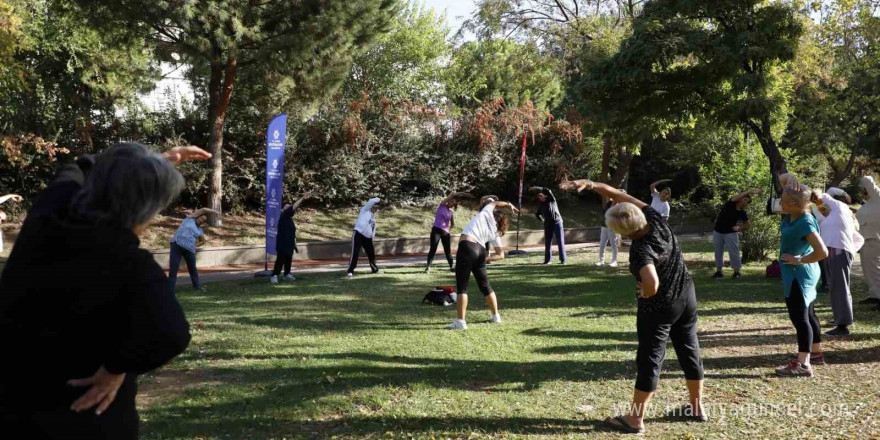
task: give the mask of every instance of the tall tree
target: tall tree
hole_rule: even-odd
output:
[[[122,27],[148,36],[162,60],[171,61],[177,58],[193,67],[196,72],[206,70],[207,82],[209,135],[208,148],[212,155],[212,173],[209,183],[208,207],[221,212],[223,156],[223,127],[239,70],[253,69],[274,77],[286,79],[289,86],[285,90],[294,100],[309,103],[319,100],[338,87],[348,74],[353,58],[367,48],[377,36],[387,31],[398,8],[397,0],[194,0],[190,1],[108,0],[97,2],[77,0],[84,8],[88,8],[96,22],[113,27]],[[219,214],[211,217],[211,225],[220,225]]]
[[[854,1],[849,0],[815,4],[816,23],[812,24],[802,40],[800,53],[794,69],[794,90],[791,122],[781,143],[801,157],[818,156],[824,158],[828,168],[827,185],[837,186],[850,176],[854,169],[858,158],[868,155],[880,156],[880,58],[880,3],[873,1]]]
[[[496,98],[502,98],[508,106],[516,107],[530,100],[539,109],[552,109],[561,101],[563,90],[558,61],[540,51],[534,43],[518,43],[510,40],[490,39],[467,43],[457,51],[449,68],[449,97],[456,104],[463,107],[473,107]]]
[[[394,100],[405,100],[428,104],[439,104],[445,95],[444,74],[453,48],[448,39],[451,31],[445,14],[438,14],[432,9],[426,8],[420,0],[412,0],[394,20],[389,32],[379,37],[369,49],[354,59],[351,71],[342,88],[343,95],[348,101],[360,99],[362,94]]]
[[[661,134],[676,125],[689,124],[699,115],[707,115],[726,125],[747,127],[759,141],[774,176],[786,170],[786,163],[777,141],[785,125],[786,110],[790,96],[790,77],[782,67],[795,58],[803,27],[800,16],[789,5],[758,0],[657,0],[646,3],[642,14],[634,20],[633,35],[625,41],[620,51],[589,73],[581,91],[594,118],[628,136]]]

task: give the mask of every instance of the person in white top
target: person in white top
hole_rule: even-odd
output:
[[[650,189],[652,197],[651,207],[660,214],[664,220],[668,220],[671,210],[669,202],[672,194],[671,189],[667,186],[662,187],[659,191],[656,186],[673,180],[669,179],[662,179],[651,184]]]
[[[857,214],[860,232],[864,239],[864,244],[860,252],[861,264],[864,275],[869,287],[868,297],[859,303],[864,304],[873,304],[875,310],[880,311],[880,189],[871,176],[864,176],[859,181],[864,201]]]
[[[455,268],[457,289],[457,318],[446,328],[456,330],[468,329],[465,318],[468,302],[467,292],[471,273],[473,274],[478,286],[484,297],[491,314],[490,323],[501,323],[496,295],[489,284],[486,267],[487,255],[487,248],[485,243],[490,243],[495,249],[493,260],[504,258],[501,242],[500,238],[506,233],[508,226],[508,216],[515,215],[518,211],[512,204],[492,200],[485,204],[480,211],[465,227],[460,238],[456,255],[456,264]]]
[[[381,200],[377,197],[369,200],[361,209],[355,225],[352,240],[352,247],[349,267],[347,271],[347,276],[352,277],[358,262],[361,248],[363,248],[367,255],[372,273],[378,273],[379,269],[376,263],[373,241],[376,229],[376,223],[375,214],[378,210],[378,204]]]
[[[830,294],[835,328],[825,333],[829,336],[839,336],[851,334],[848,327],[853,324],[852,298],[850,292],[850,273],[854,256],[857,251],[854,245],[853,237],[855,233],[853,218],[848,205],[852,198],[839,188],[830,187],[825,193],[813,192],[811,199],[821,210],[828,211],[821,222],[820,235],[828,250],[829,254],[825,264],[825,273]]]
[[[14,194],[9,194],[4,196],[0,196],[0,206],[8,200],[15,202],[19,202],[23,199],[21,196]],[[7,219],[6,214],[2,211],[0,211],[0,224]],[[0,252],[4,251],[2,236],[2,229],[0,229]]]

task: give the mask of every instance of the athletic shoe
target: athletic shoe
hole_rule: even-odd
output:
[[[467,329],[467,325],[465,321],[459,319],[455,319],[451,324],[446,327],[447,329],[452,330],[465,330]]]
[[[879,304],[880,304],[880,299],[870,297],[862,300],[860,300],[858,304],[864,305]]]
[[[348,277],[353,277],[353,273],[351,272],[349,272],[345,275]]]
[[[284,274],[283,280],[288,281],[292,281],[296,280],[295,276],[294,276],[291,274],[286,274],[285,276]]]
[[[373,274],[377,274],[380,273],[380,270],[378,269],[372,271]]]
[[[430,273],[431,268],[430,267],[429,265],[425,270],[424,273]]]
[[[600,267],[605,265],[604,261],[601,260],[596,263],[595,262],[595,266]]]
[[[545,265],[550,265],[551,263],[551,261],[546,261],[541,264]]]
[[[270,278],[271,285],[272,284],[278,284],[278,277],[274,275]]]
[[[841,325],[825,333],[826,336],[846,336],[850,334],[850,332],[846,325],[845,327]]]
[[[561,261],[560,264],[562,265],[566,265],[566,261]]]
[[[809,378],[813,377],[813,371],[810,365],[804,365],[796,360],[791,362],[787,366],[776,369],[776,375],[784,377],[798,377]]]
[[[826,359],[823,353],[816,354],[810,354],[810,365],[826,365]],[[798,354],[796,353],[791,355],[791,359],[796,361],[798,358]]]
[[[455,272],[455,268],[454,266],[450,266],[450,272],[454,272],[453,273]]]
[[[501,323],[501,318],[500,314],[496,314],[492,316],[491,316],[489,320],[490,323]]]
[[[608,266],[614,268],[618,267],[618,262],[614,261],[612,261],[612,262],[608,264]]]
[[[719,270],[720,271],[716,271],[715,274],[713,274],[712,278],[722,278],[724,277],[723,273]]]
[[[732,277],[734,279],[740,279],[742,276],[740,272],[734,272],[734,273]]]

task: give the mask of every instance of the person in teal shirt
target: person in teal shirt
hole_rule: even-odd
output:
[[[798,358],[787,365],[776,370],[777,375],[789,377],[812,377],[814,373],[811,364],[824,364],[824,357],[821,352],[821,328],[815,313],[813,304],[816,298],[816,290],[821,274],[818,262],[827,257],[828,251],[820,235],[818,223],[810,210],[810,188],[800,185],[792,175],[782,174],[779,179],[784,188],[781,203],[783,217],[780,226],[781,241],[780,250],[781,269],[786,303],[790,318],[796,330],[798,343]]]

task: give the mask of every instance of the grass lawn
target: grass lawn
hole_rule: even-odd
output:
[[[293,283],[272,286],[260,279],[209,285],[206,294],[182,289],[178,294],[193,326],[193,341],[186,352],[159,372],[143,377],[140,399],[143,439],[237,439],[462,438],[519,439],[620,438],[598,422],[629,402],[634,381],[636,352],[634,283],[624,266],[616,270],[591,267],[595,252],[573,253],[567,266],[541,266],[537,257],[510,260],[490,266],[490,279],[498,294],[504,323],[491,326],[480,295],[472,295],[468,332],[441,330],[455,317],[453,309],[418,304],[430,286],[453,283],[451,274],[437,270],[429,276],[414,267],[346,279],[337,274],[308,276]],[[816,379],[777,379],[771,372],[796,350],[795,337],[785,311],[780,281],[764,279],[762,266],[747,266],[743,280],[709,280],[713,268],[709,242],[687,243],[689,269],[695,274],[700,311],[700,337],[706,371],[706,403],[732,405],[799,405],[805,413],[816,402],[815,415],[790,415],[785,407],[754,417],[710,406],[714,418],[707,424],[671,422],[664,415],[664,407],[678,405],[687,399],[682,375],[670,346],[647,433],[656,438],[819,438],[836,439],[877,438],[880,433],[880,315],[858,306],[854,335],[825,344],[829,365],[816,367]],[[826,296],[821,295],[817,311],[823,322],[831,317]],[[865,289],[861,279],[855,279],[854,297],[863,298]],[[821,404],[847,405],[845,413],[832,413]]]
[[[296,215],[298,241],[350,240],[351,232],[359,212],[359,208],[323,210],[303,208]],[[429,236],[436,211],[436,204],[419,206],[383,207],[377,215],[377,238]],[[206,236],[211,240],[204,246],[249,245],[263,245],[265,238],[265,219],[262,213],[224,216],[224,226],[220,228],[206,228]],[[153,249],[167,247],[167,243],[184,217],[184,212],[157,217],[146,236],[141,237],[142,247]],[[598,205],[569,201],[561,207],[566,227],[594,226],[599,224]],[[455,212],[455,226],[452,233],[459,233],[477,211],[462,205]],[[528,205],[523,211],[521,218],[522,229],[543,229],[542,224],[534,217],[535,206]],[[515,229],[515,219],[511,226]]]

